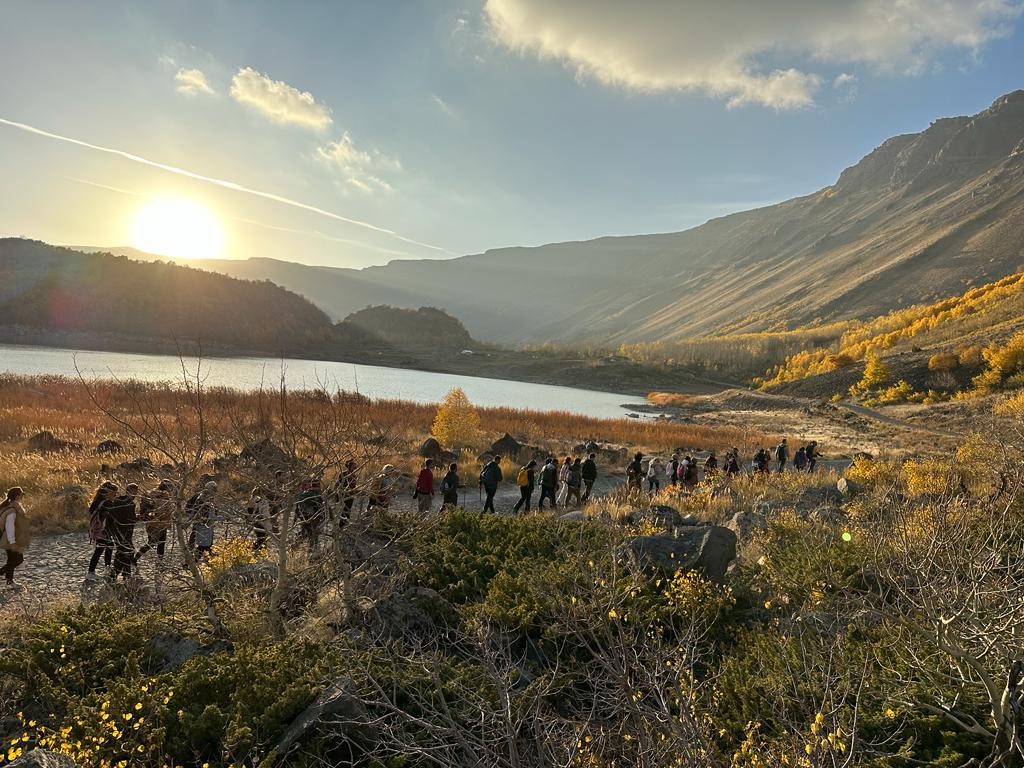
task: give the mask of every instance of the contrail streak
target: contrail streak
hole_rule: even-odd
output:
[[[94,144],[77,139],[46,131],[27,124],[0,118],[0,123],[26,132],[93,150],[117,156],[131,161],[178,175],[212,184],[226,189],[251,195],[314,213],[349,224],[392,237],[409,244],[451,255],[455,255],[442,247],[415,240],[404,236],[394,231],[365,222],[340,215],[318,207],[275,194],[243,186],[235,182],[199,174],[191,171],[152,160],[121,150]]]

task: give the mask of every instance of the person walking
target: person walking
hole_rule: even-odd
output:
[[[254,534],[253,553],[257,554],[266,548],[272,525],[271,520],[271,505],[264,488],[257,487],[252,490],[246,509],[250,523]]]
[[[688,456],[684,462],[685,468],[683,480],[683,486],[692,492],[697,486],[699,482],[699,471],[695,458]]]
[[[795,453],[793,462],[795,470],[799,472],[805,471],[807,466],[806,446],[801,446]]]
[[[627,488],[631,490],[641,490],[643,479],[645,474],[642,467],[643,455],[641,452],[636,452],[633,459],[627,466],[626,471]]]
[[[394,487],[394,476],[395,466],[389,463],[383,466],[381,471],[372,481],[367,504],[367,511],[376,507],[383,510],[389,509]]]
[[[186,510],[190,515],[192,523],[189,544],[193,548],[196,560],[200,561],[209,556],[212,550],[214,542],[214,531],[213,524],[217,517],[215,502],[218,486],[215,481],[208,481],[205,485],[203,490],[192,497],[186,506]]]
[[[115,497],[106,505],[106,524],[109,537],[114,546],[113,568],[109,578],[112,583],[120,576],[127,582],[132,573],[132,567],[135,561],[134,538],[134,528],[138,520],[137,501],[139,486],[131,482],[125,489],[125,493]]]
[[[737,448],[733,448],[727,453],[724,467],[724,471],[727,481],[741,472]]]
[[[418,510],[421,514],[425,514],[431,511],[434,489],[433,460],[428,458],[425,461],[416,481],[415,486],[414,496],[417,500]]]
[[[814,472],[818,460],[820,456],[818,449],[818,444],[816,440],[812,440],[807,444],[805,452],[807,457],[808,466],[806,471],[810,472]]]
[[[705,478],[714,477],[718,475],[718,460],[714,451],[712,450],[706,459],[704,465]]]
[[[336,479],[334,486],[334,497],[337,510],[339,527],[346,525],[350,519],[357,488],[357,472],[358,468],[354,458],[350,458],[346,461],[343,469]]]
[[[112,568],[113,545],[108,533],[106,523],[106,508],[108,504],[117,494],[118,486],[110,481],[105,481],[97,489],[88,509],[89,519],[89,538],[94,548],[88,567],[86,581],[92,581],[96,579],[95,571],[102,556],[105,564],[108,569]]]
[[[660,477],[664,469],[662,463],[658,457],[655,457],[650,460],[647,472],[648,492],[653,496],[656,492],[660,492]]]
[[[787,439],[783,438],[775,450],[775,456],[777,463],[777,470],[779,473],[783,472],[789,458],[789,451]]]
[[[558,469],[556,465],[554,457],[548,457],[544,466],[541,471],[541,492],[538,507],[540,510],[544,510],[544,502],[546,498],[550,500],[552,509],[557,509],[556,496],[556,490],[558,482]]]
[[[503,479],[503,475],[500,465],[502,457],[499,455],[495,455],[490,462],[485,465],[479,476],[479,481],[484,491],[486,497],[483,509],[484,513],[488,512],[495,513],[494,502],[494,497],[500,483]]]
[[[440,486],[443,501],[442,510],[453,510],[459,507],[458,491],[462,486],[458,473],[458,467],[456,463],[451,463],[448,468],[448,471],[442,479]]]
[[[586,504],[590,499],[594,484],[597,478],[596,453],[590,453],[587,459],[582,463],[581,472],[584,488],[581,504]]]
[[[173,492],[174,486],[172,480],[162,479],[155,490],[146,493],[142,496],[139,503],[139,519],[145,522],[147,541],[134,555],[134,564],[138,563],[141,557],[151,550],[155,545],[158,565],[162,565],[165,552],[167,536],[173,519],[174,505]]]
[[[678,482],[679,462],[679,458],[678,453],[673,453],[671,458],[666,467],[666,475],[673,487]]]
[[[24,491],[20,486],[14,486],[7,490],[4,501],[0,505],[0,548],[5,549],[6,559],[0,571],[5,579],[5,586],[10,589],[23,589],[14,579],[15,569],[24,562],[24,555],[28,548],[31,539],[30,520],[23,506]]]
[[[559,467],[558,480],[559,485],[556,498],[559,506],[565,508],[568,495],[568,476],[572,461],[571,456],[565,456],[563,462]]]
[[[525,512],[529,512],[533,493],[535,488],[535,475],[536,461],[531,459],[528,463],[519,470],[517,478],[517,484],[521,494],[521,498],[516,503],[513,508],[513,512],[516,513],[525,506]]]
[[[575,457],[572,463],[569,467],[566,478],[567,491],[566,498],[566,507],[570,502],[570,500],[574,498],[577,506],[582,506],[581,490],[582,482],[581,458]]]

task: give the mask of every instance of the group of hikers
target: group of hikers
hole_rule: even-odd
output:
[[[290,492],[283,471],[275,472],[273,482],[253,488],[244,506],[244,518],[255,553],[267,548],[272,538],[278,542],[279,524],[284,505],[291,504],[300,537],[315,549],[327,521],[340,528],[348,523],[357,496],[366,496],[366,511],[389,508],[397,490],[400,472],[389,463],[364,486],[360,485],[358,464],[350,458],[326,490],[319,476],[308,477]],[[92,551],[85,579],[94,582],[101,559],[111,580],[128,579],[148,552],[155,550],[156,563],[163,564],[169,532],[174,528],[178,491],[176,481],[163,478],[154,489],[143,492],[135,482],[121,488],[111,480],[99,485],[89,506],[89,535]],[[539,486],[537,509],[581,507],[591,499],[598,472],[595,452],[584,457],[547,457],[542,465],[534,458],[519,468],[514,478],[520,494],[511,512],[529,512]],[[661,491],[663,484],[693,491],[703,478],[721,477],[727,481],[743,471],[738,449],[730,448],[720,462],[714,450],[701,462],[694,456],[675,453],[666,461],[637,452],[625,469],[627,487],[654,495]],[[214,523],[224,519],[227,506],[240,507],[219,494],[217,480],[209,479],[183,503],[184,527],[188,529],[187,546],[199,563],[214,550]],[[0,505],[0,548],[6,550],[6,562],[0,569],[8,586],[14,586],[14,571],[22,564],[31,533],[30,520],[23,504],[24,490],[10,487]],[[415,480],[413,494],[419,513],[430,513],[439,494],[442,510],[466,506],[459,499],[466,486],[460,476],[458,463],[450,463],[439,483],[435,484],[435,460],[426,458]],[[501,455],[492,456],[477,477],[483,513],[495,513],[495,498],[504,479]],[[784,472],[791,461],[788,440],[783,439],[773,451],[763,447],[756,450],[750,467],[756,476],[775,472]],[[798,447],[792,458],[792,470],[813,472],[820,457],[817,440]],[[144,527],[146,543],[136,550],[135,533],[137,524]]]

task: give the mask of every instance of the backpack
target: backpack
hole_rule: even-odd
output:
[[[517,477],[517,485],[522,488],[529,486],[529,473],[528,469],[524,465],[519,471]]]

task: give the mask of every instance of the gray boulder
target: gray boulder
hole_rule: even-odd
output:
[[[366,708],[357,697],[347,692],[350,682],[344,680],[331,683],[288,727],[260,765],[275,765],[285,756],[315,733],[319,727],[330,731],[336,739],[354,742],[370,749],[376,738],[376,728],[370,723]]]
[[[119,464],[119,468],[124,471],[141,473],[150,471],[154,469],[153,461],[146,457],[139,457],[130,461]]]
[[[366,618],[374,634],[394,639],[405,638],[425,639],[457,623],[457,615],[450,603],[434,590],[423,587],[413,587],[401,593],[393,593],[377,601],[367,613]]]
[[[152,637],[149,644],[149,654],[161,673],[170,671],[175,669],[194,657],[211,655],[215,653],[233,653],[233,646],[230,642],[223,640],[218,640],[205,644],[201,644],[193,638],[185,637],[173,633],[161,632]]]
[[[684,516],[673,508],[665,505],[652,505],[651,507],[631,512],[627,518],[630,524],[639,524],[643,522],[650,522],[661,527],[666,528],[699,524],[695,516],[688,514]]]
[[[733,517],[725,526],[735,533],[738,539],[739,543],[744,544],[748,543],[758,531],[762,531],[766,529],[767,525],[765,517],[755,511],[741,511],[736,513]]]
[[[558,516],[557,520],[561,522],[582,522],[586,520],[586,516],[584,512],[580,510],[574,510],[576,511],[571,511]]]
[[[733,530],[720,526],[709,525],[705,526],[688,526],[680,528],[675,536],[665,534],[636,537],[629,542],[629,547],[637,563],[646,570],[661,571],[671,574],[677,571],[701,570],[712,582],[723,583],[729,564],[736,558],[737,538]]]
[[[444,451],[438,440],[433,437],[428,437],[421,445],[417,453],[422,457],[426,458],[437,459],[441,457]]]
[[[82,768],[79,764],[64,755],[44,749],[33,749],[10,763],[8,768]]]
[[[525,446],[506,432],[503,436],[493,443],[490,448],[490,453],[512,457],[517,457]]]
[[[858,493],[861,489],[859,485],[850,480],[845,477],[840,477],[836,486],[840,494],[844,497],[850,497]]]

